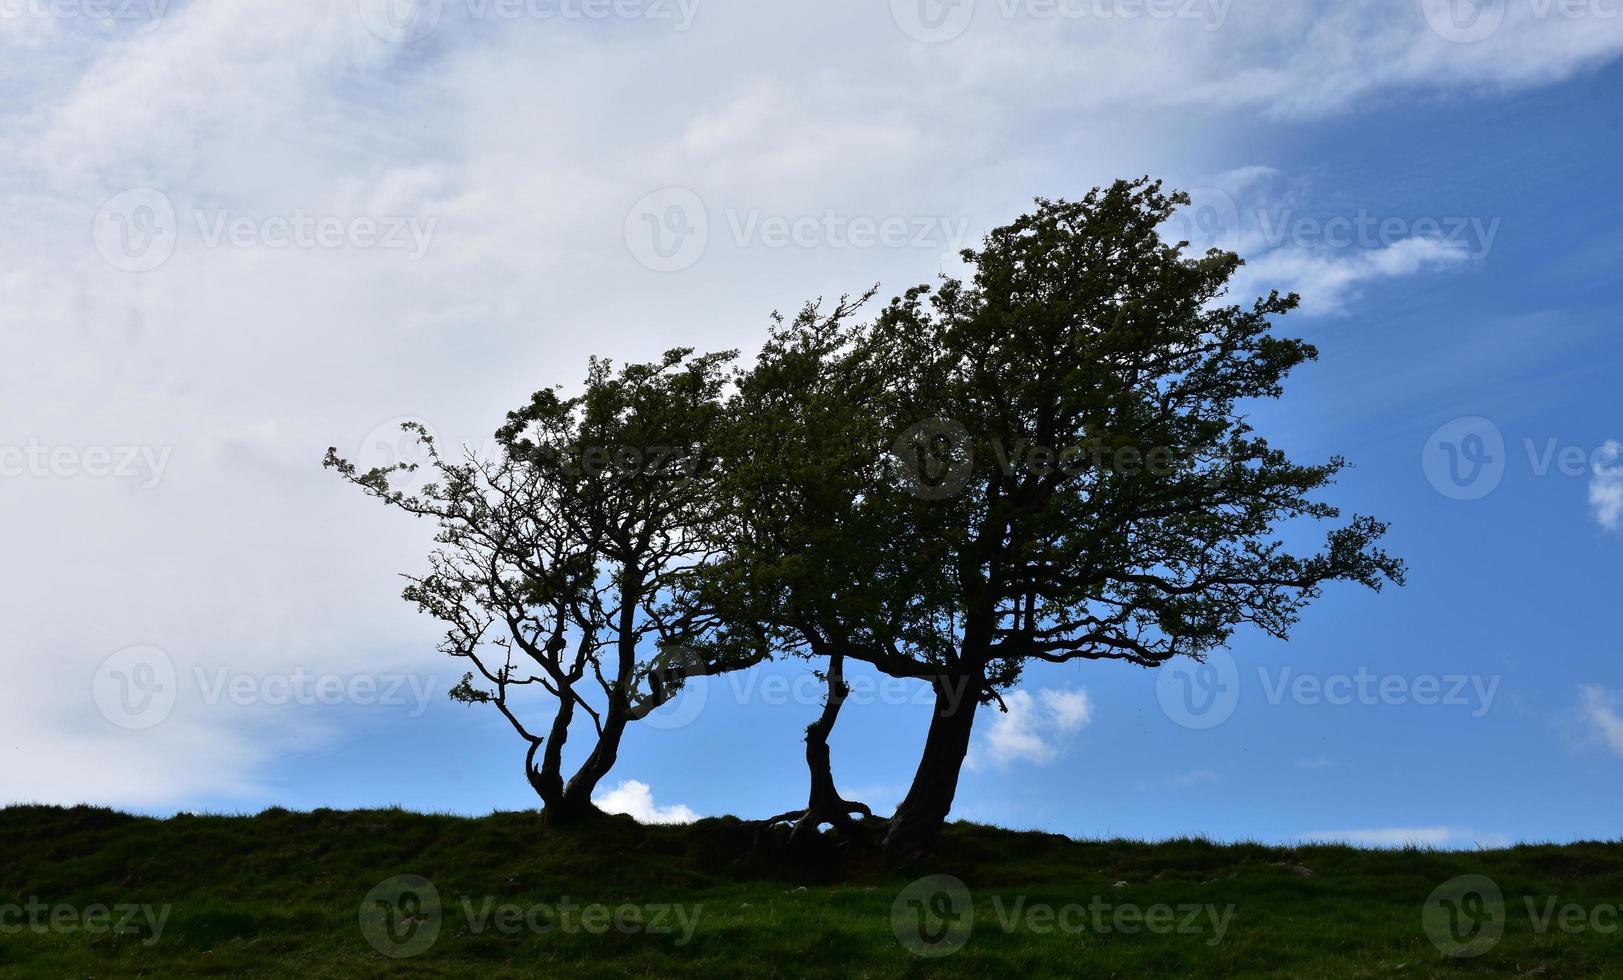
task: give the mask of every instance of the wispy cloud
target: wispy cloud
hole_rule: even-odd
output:
[[[1407,218],[1358,212],[1323,214],[1310,187],[1273,167],[1245,166],[1214,176],[1210,185],[1196,190],[1185,220],[1168,228],[1169,233],[1188,233],[1195,248],[1214,246],[1236,251],[1247,259],[1230,296],[1243,297],[1273,289],[1301,294],[1303,314],[1344,315],[1366,285],[1380,281],[1400,279],[1461,266],[1488,253],[1501,225],[1491,218]]]
[[[1302,296],[1302,312],[1312,314],[1327,315],[1344,313],[1360,287],[1376,281],[1409,277],[1466,263],[1472,258],[1466,245],[1437,238],[1413,237],[1368,250],[1315,251],[1299,246],[1281,247],[1248,261],[1247,272],[1250,278],[1283,292],[1295,291]]]
[[[1579,687],[1579,706],[1580,714],[1590,734],[1604,744],[1613,753],[1623,756],[1623,714],[1619,710],[1623,703],[1623,697],[1597,684],[1586,684]]]

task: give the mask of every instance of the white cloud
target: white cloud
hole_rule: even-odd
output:
[[[1052,718],[1057,728],[1062,731],[1072,731],[1086,724],[1091,720],[1092,706],[1085,690],[1080,689],[1073,691],[1067,690],[1045,689],[1038,693],[1039,700]]]
[[[1058,736],[1073,733],[1092,721],[1092,705],[1084,689],[1073,690],[1042,690],[1036,697],[1024,690],[1010,691],[1003,698],[1007,711],[996,712],[984,736],[974,745],[966,762],[972,771],[980,771],[989,767],[1002,770],[1017,762],[1044,764],[1052,761],[1060,754],[1056,742]]]
[[[1493,848],[1508,846],[1510,840],[1503,834],[1480,834],[1471,829],[1448,826],[1404,827],[1374,828],[1340,831],[1314,832],[1302,836],[1303,841],[1326,843],[1345,843],[1359,846],[1379,848],[1398,848],[1412,846],[1446,849]]]
[[[594,797],[594,803],[607,814],[629,814],[641,824],[682,824],[691,823],[699,819],[699,815],[687,806],[679,804],[672,806],[661,807],[655,805],[650,787],[646,784],[635,780],[627,780],[606,792]]]
[[[1589,501],[1597,521],[1608,530],[1618,530],[1623,524],[1623,444],[1613,440],[1605,443],[1597,453],[1589,488]]]
[[[1364,210],[1322,213],[1312,188],[1271,167],[1247,165],[1210,178],[1209,185],[1197,188],[1185,218],[1166,227],[1167,235],[1185,235],[1197,250],[1215,246],[1235,251],[1247,260],[1230,289],[1229,301],[1267,293],[1270,289],[1301,294],[1304,315],[1342,315],[1367,284],[1459,267],[1488,255],[1500,228],[1500,221],[1478,217],[1403,217],[1372,214]]]
[[[1619,713],[1623,698],[1597,684],[1580,685],[1580,713],[1591,734],[1615,754],[1623,756],[1623,713]]]
[[[1466,245],[1437,238],[1409,238],[1387,245],[1365,250],[1355,249],[1342,252],[1320,252],[1297,246],[1287,246],[1248,260],[1244,281],[1255,281],[1264,288],[1277,288],[1282,292],[1298,292],[1302,297],[1302,312],[1310,314],[1332,314],[1344,312],[1360,286],[1380,280],[1409,277],[1420,273],[1463,264],[1471,258]]]

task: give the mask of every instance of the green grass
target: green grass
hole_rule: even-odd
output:
[[[750,860],[750,832],[733,819],[707,820],[688,827],[641,827],[622,817],[570,832],[546,828],[533,813],[503,813],[477,819],[387,811],[268,812],[248,817],[188,816],[156,821],[93,808],[17,807],[0,811],[0,976],[784,976],[876,977],[1219,976],[1336,977],[1623,976],[1617,905],[1623,902],[1623,845],[1594,843],[1462,853],[1307,846],[1291,849],[1185,840],[1163,842],[1087,841],[956,823],[930,862],[906,875],[885,872],[869,850],[821,854],[792,868]],[[1503,936],[1480,957],[1451,959],[1428,940],[1421,917],[1437,886],[1465,874],[1487,875],[1504,894]],[[912,880],[935,872],[954,875],[967,885],[974,921],[960,950],[937,958],[915,956],[893,931],[893,904]],[[373,949],[360,926],[363,900],[381,881],[417,874],[431,881],[443,904],[437,940],[419,955],[394,959]],[[689,941],[640,929],[552,930],[474,928],[463,904],[556,909],[564,899],[651,916],[658,906],[676,906],[695,925]],[[168,907],[160,933],[92,934],[20,921],[33,899],[76,920],[95,905]],[[1104,918],[1172,907],[1153,932],[1096,929],[1089,905]],[[1541,916],[1553,900],[1558,919],[1541,931],[1527,912],[1527,897]],[[1065,928],[1043,929],[1045,909],[1068,910]],[[1003,926],[1011,908],[1038,915]],[[1231,915],[1219,939],[1212,915]],[[550,912],[533,916],[538,925],[557,922]]]

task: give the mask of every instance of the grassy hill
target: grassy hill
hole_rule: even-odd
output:
[[[94,808],[19,807],[0,810],[0,975],[146,976],[728,976],[1249,976],[1310,977],[1623,976],[1623,845],[1598,843],[1461,853],[1163,842],[1088,841],[954,824],[930,864],[906,874],[886,873],[867,849],[830,850],[797,860],[750,858],[753,831],[733,819],[708,820],[686,827],[642,827],[623,817],[577,832],[546,828],[532,812],[471,819],[388,810],[147,819]],[[1451,958],[1443,947],[1480,955]]]

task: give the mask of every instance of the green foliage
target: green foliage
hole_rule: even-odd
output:
[[[410,576],[403,596],[447,627],[441,650],[474,666],[449,695],[457,702],[494,705],[529,748],[525,773],[545,802],[571,813],[589,813],[591,790],[612,767],[625,727],[671,700],[691,677],[749,666],[767,656],[765,648],[729,631],[724,621],[694,599],[693,578],[716,557],[723,513],[713,483],[713,447],[725,416],[722,392],[731,353],[696,356],[686,349],[669,351],[660,362],[614,367],[594,358],[580,394],[568,398],[544,388],[497,431],[498,458],[482,459],[464,448],[461,459],[448,458],[421,425],[404,426],[422,441],[434,479],[411,493],[396,485],[416,464],[362,471],[330,449],[325,463],[344,479],[392,507],[436,522],[436,543],[426,575]],[[561,750],[581,714],[589,718],[596,739],[585,763],[566,783]],[[519,692],[544,692],[544,729],[526,718]]]
[[[741,461],[725,480],[742,513],[733,564],[717,578],[785,646],[840,650],[897,675],[970,677],[990,695],[1017,682],[1025,662],[1112,658],[1151,668],[1178,656],[1201,657],[1246,622],[1282,638],[1325,583],[1342,579],[1374,588],[1402,578],[1403,565],[1376,546],[1386,525],[1358,515],[1330,533],[1321,552],[1295,555],[1280,540],[1292,522],[1336,520],[1337,508],[1314,498],[1346,464],[1338,457],[1318,464],[1295,464],[1246,424],[1245,402],[1281,396],[1285,375],[1317,352],[1301,341],[1271,335],[1271,320],[1295,308],[1297,297],[1274,294],[1244,306],[1226,302],[1226,288],[1242,261],[1233,253],[1186,254],[1187,243],[1165,243],[1157,233],[1184,198],[1145,178],[1095,190],[1077,202],[1046,202],[964,254],[974,278],[908,290],[866,327],[848,323],[859,304],[842,303],[826,316],[814,305],[773,333],[754,370],[739,379],[731,455]]]

